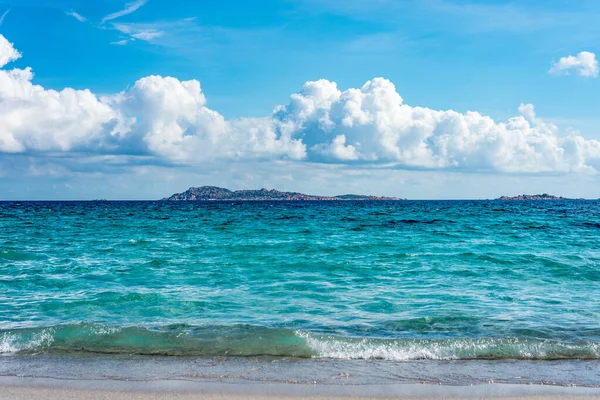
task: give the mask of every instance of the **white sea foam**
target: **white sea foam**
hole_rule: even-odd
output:
[[[596,359],[600,358],[600,344],[594,343],[567,344],[548,341],[521,340],[516,338],[496,339],[491,338],[471,339],[423,340],[414,340],[400,339],[396,340],[376,339],[354,339],[297,331],[296,335],[305,340],[317,358],[348,359],[380,359],[394,361],[402,361],[426,359],[433,360],[484,359],[544,359],[577,358]]]
[[[444,356],[440,351],[439,346],[434,343],[429,347],[415,343],[411,345],[401,344],[397,341],[375,341],[368,339],[345,340],[340,338],[335,338],[297,331],[297,335],[305,340],[310,348],[314,351],[317,357],[322,358],[347,359],[381,359],[399,361],[422,359],[452,359],[457,357],[449,355]]]
[[[51,345],[54,340],[54,336],[50,329],[43,329],[45,330],[27,335],[20,335],[5,332],[0,337],[0,354],[11,354],[27,350],[33,350]]]

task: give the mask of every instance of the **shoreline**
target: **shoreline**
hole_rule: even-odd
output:
[[[282,385],[282,387],[351,387],[389,388],[395,386],[407,389],[408,385],[439,387],[486,387],[491,384],[510,385],[517,387],[553,387],[564,388],[577,387],[600,391],[600,378],[596,371],[600,370],[600,360],[547,361],[483,360],[476,361],[462,360],[443,361],[429,360],[405,361],[320,359],[304,359],[269,357],[166,357],[119,355],[54,355],[5,355],[0,358],[0,377],[4,377],[0,384],[11,377],[20,382],[26,379],[58,383],[90,381],[102,386],[109,382],[183,382],[191,386],[219,383],[236,387],[246,387]]]
[[[393,399],[527,399],[535,400],[558,399],[600,399],[600,388],[572,387],[541,385],[497,384],[487,384],[468,386],[453,386],[422,384],[356,385],[336,385],[263,383],[203,382],[184,380],[165,380],[131,381],[104,379],[71,380],[65,379],[0,376],[0,397],[4,400],[18,400],[31,398],[52,400],[65,399],[87,399],[94,400],[135,398],[149,400],[171,398],[186,399],[199,398],[212,400],[223,399],[239,400],[270,399],[290,399],[308,398],[317,400],[338,399],[372,400]]]

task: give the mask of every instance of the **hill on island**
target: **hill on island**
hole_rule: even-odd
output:
[[[385,197],[349,194],[337,196],[317,196],[294,192],[284,192],[276,190],[261,189],[259,190],[240,190],[232,191],[228,189],[212,186],[203,186],[201,187],[192,187],[184,192],[175,194],[161,200],[168,201],[215,201],[226,200],[249,201],[321,201],[350,200],[367,200],[372,201],[395,200],[404,200],[396,197]]]
[[[584,200],[582,199],[571,199],[563,197],[556,196],[544,193],[545,194],[525,194],[514,196],[502,196],[495,200],[517,200],[515,201],[522,200],[530,201],[549,200]]]

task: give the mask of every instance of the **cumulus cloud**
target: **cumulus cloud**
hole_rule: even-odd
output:
[[[0,70],[0,151],[11,153],[33,151],[76,151],[84,149],[96,150],[106,147],[103,141],[110,139],[110,135],[118,133],[118,113],[88,90],[79,91],[68,88],[61,91],[47,90],[30,82],[33,76],[30,68],[22,70],[16,69],[9,71]]]
[[[207,106],[207,101],[198,80],[182,81],[172,77],[151,76],[140,79],[126,91],[106,96],[98,96],[90,91],[66,88],[61,91],[48,90],[33,83],[32,69],[0,69],[0,153],[63,154],[85,157],[104,155],[135,156],[158,163],[172,163],[192,166],[217,162],[263,160],[282,160],[337,164],[369,165],[402,168],[524,172],[596,172],[600,165],[600,142],[574,134],[561,136],[557,127],[538,118],[532,105],[524,104],[519,107],[519,114],[501,123],[477,112],[460,113],[451,111],[407,106],[391,81],[381,78],[372,79],[359,88],[340,90],[334,81],[320,80],[306,83],[300,92],[292,94],[288,105],[276,107],[271,115],[261,118],[243,118],[228,120]],[[0,65],[4,66],[21,55],[0,34]]]
[[[313,146],[312,150],[322,154],[326,157],[328,157],[334,160],[344,161],[348,161],[357,160],[360,158],[358,153],[356,147],[352,145],[346,145],[346,138],[343,134],[341,135],[337,135],[330,144],[320,144]],[[355,144],[360,145],[360,142]]]
[[[518,108],[521,114],[499,124],[491,118],[472,111],[463,114],[452,110],[442,111],[405,105],[392,82],[382,78],[375,78],[358,89],[338,90],[335,83],[327,81],[308,82],[300,93],[292,95],[290,105],[277,109],[273,116],[276,121],[295,127],[291,137],[300,137],[309,149],[308,159],[325,161],[332,159],[342,162],[349,160],[361,160],[366,163],[391,163],[401,166],[419,168],[444,168],[517,172],[548,172],[593,171],[600,154],[600,142],[575,135],[560,138],[557,127],[537,118],[532,105],[522,105]]]
[[[561,57],[558,62],[554,63],[549,71],[552,74],[568,74],[572,72],[576,73],[583,77],[597,77],[599,73],[599,67],[598,62],[594,53],[584,51],[574,56]]]
[[[4,36],[0,34],[0,69],[6,65],[11,62],[20,58],[21,54],[14,48],[13,44],[8,41]]]
[[[33,75],[31,68],[0,71],[0,152],[10,153],[31,152],[86,152],[90,153],[152,155],[170,162],[193,164],[219,159],[246,159],[279,158],[300,159],[305,156],[305,146],[268,118],[242,119],[227,121],[218,113],[206,107],[206,100],[198,80],[182,81],[169,77],[152,76],[140,79],[126,92],[100,97],[87,90],[64,89],[60,91],[48,90],[32,83]],[[20,56],[10,43],[0,36],[0,60],[4,60],[3,65]]]
[[[304,157],[305,150],[301,142],[278,130],[268,118],[258,119],[240,119],[227,121],[218,113],[206,107],[206,99],[197,80],[183,81],[170,77],[150,76],[137,81],[130,91],[105,100],[115,109],[120,110],[121,115],[129,118],[127,135],[126,139],[141,146],[140,150],[149,152],[174,161],[184,163],[195,163],[225,158],[230,159],[268,158],[286,157],[297,159]]]

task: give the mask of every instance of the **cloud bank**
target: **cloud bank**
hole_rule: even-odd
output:
[[[598,62],[594,53],[584,51],[574,56],[561,57],[560,60],[553,65],[549,72],[549,73],[558,75],[573,72],[583,77],[597,77],[599,73],[599,67]]]
[[[85,157],[112,155],[141,157],[154,163],[194,166],[216,162],[264,160],[369,166],[384,168],[542,173],[573,172],[596,173],[600,167],[600,142],[573,133],[561,137],[557,127],[538,118],[532,105],[521,105],[517,116],[500,123],[477,112],[461,112],[408,106],[389,80],[376,78],[359,87],[340,91],[335,82],[324,80],[307,82],[298,93],[292,94],[287,105],[277,106],[271,115],[261,118],[226,119],[219,113],[207,107],[207,101],[198,80],[181,81],[172,77],[151,76],[140,79],[125,91],[101,97],[88,90],[49,90],[34,84],[32,68],[6,69],[6,65],[20,57],[20,53],[0,34],[0,153]]]

